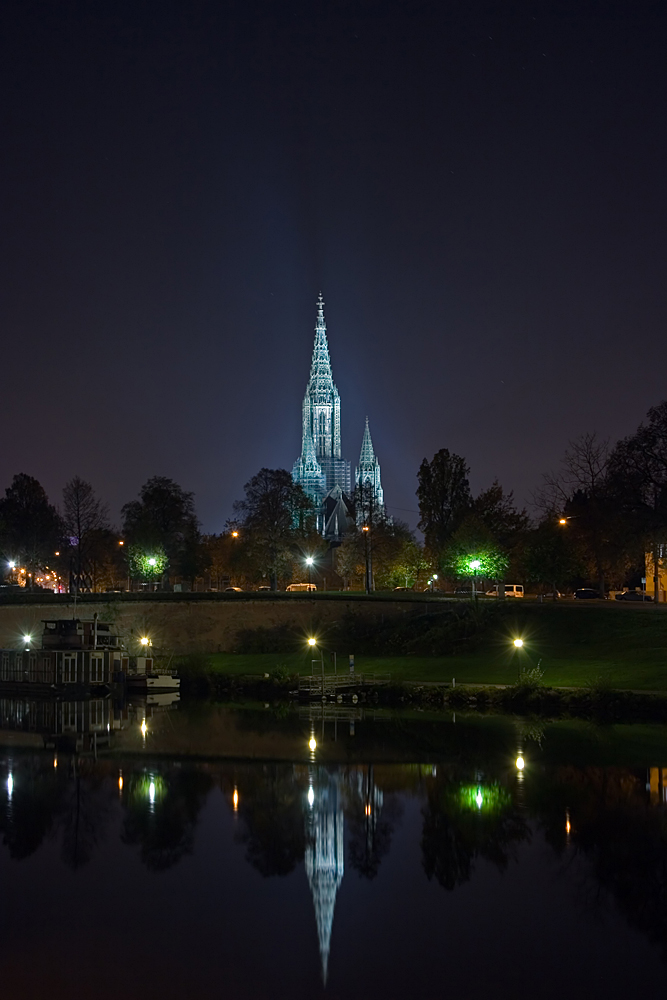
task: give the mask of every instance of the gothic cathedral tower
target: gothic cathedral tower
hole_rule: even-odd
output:
[[[302,449],[300,458],[293,464],[292,477],[318,506],[318,526],[323,535],[332,541],[340,541],[344,533],[354,525],[354,507],[352,495],[351,463],[342,457],[341,442],[341,417],[340,396],[333,380],[324,315],[324,303],[320,292],[317,303],[317,317],[310,375],[302,405]],[[367,419],[354,486],[372,484],[376,505],[384,510],[379,464],[373,450]]]

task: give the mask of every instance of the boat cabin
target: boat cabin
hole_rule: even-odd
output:
[[[128,670],[129,658],[123,649],[121,639],[115,632],[113,624],[101,623],[95,615],[92,620],[68,619],[43,620],[42,649],[0,650],[0,682],[23,685],[36,685],[52,687],[84,687],[110,684],[115,673]]]

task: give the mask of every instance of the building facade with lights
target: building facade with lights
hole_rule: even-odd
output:
[[[317,303],[317,315],[311,369],[302,405],[302,448],[300,458],[293,464],[292,477],[318,506],[318,529],[329,541],[338,541],[354,526],[355,520],[353,496],[355,487],[364,487],[366,493],[371,493],[376,509],[384,508],[379,462],[374,452],[367,417],[359,461],[352,481],[351,463],[342,456],[341,433],[341,405],[339,393],[333,379],[324,314],[324,303],[320,294]]]

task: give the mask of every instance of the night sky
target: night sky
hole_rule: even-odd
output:
[[[166,475],[194,492],[205,531],[220,531],[247,479],[262,466],[291,468],[300,451],[301,402],[309,372],[317,293],[323,292],[334,376],[341,395],[344,456],[356,463],[368,413],[390,513],[416,524],[416,469],[442,446],[466,456],[475,492],[497,477],[524,502],[573,437],[591,429],[614,440],[633,431],[649,407],[667,396],[666,302],[667,224],[665,4],[640,2],[322,2],[57,0],[47,3],[5,2],[1,17],[0,298],[3,393],[0,491],[18,471],[38,477],[55,503],[72,475],[84,476],[110,502],[113,518],[150,475]]]

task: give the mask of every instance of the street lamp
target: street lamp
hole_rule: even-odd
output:
[[[310,593],[311,585],[311,570],[314,563],[314,560],[312,556],[308,556],[305,560],[306,564],[308,568],[308,588]]]
[[[524,643],[523,639],[521,638],[515,638],[513,641],[513,645],[518,649],[522,648]]]
[[[372,589],[372,547],[370,526],[366,525],[361,529],[364,534],[365,548],[366,580],[366,592],[370,593]]]
[[[479,570],[481,566],[481,562],[478,558],[470,562],[470,567],[473,571],[472,598],[475,599],[476,595],[476,576],[477,570]]]

